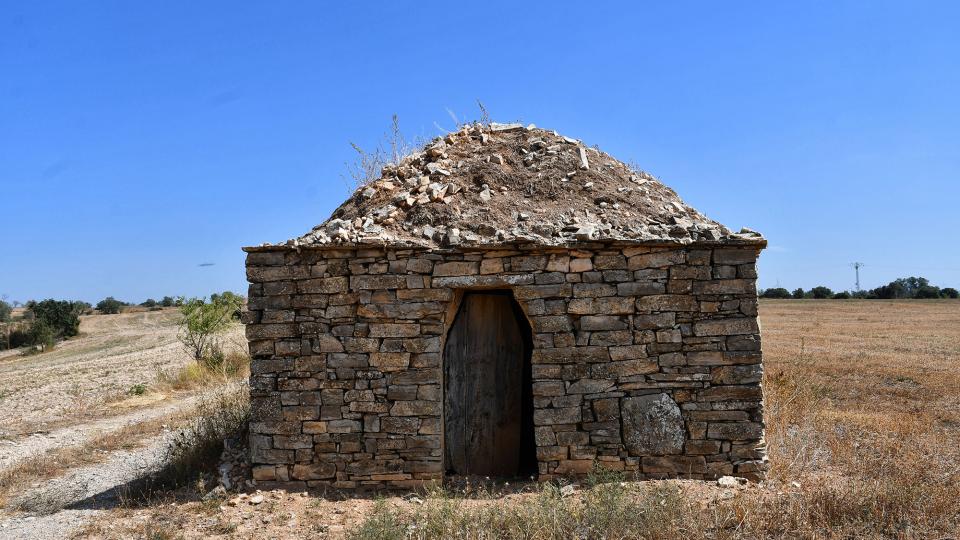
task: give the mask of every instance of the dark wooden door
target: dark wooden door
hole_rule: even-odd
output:
[[[520,466],[521,444],[524,355],[525,340],[509,294],[482,293],[466,293],[448,334],[444,352],[445,388],[445,439],[446,469],[455,475],[515,476]]]

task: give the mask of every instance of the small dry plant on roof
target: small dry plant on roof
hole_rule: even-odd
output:
[[[355,190],[366,185],[380,178],[384,166],[390,164],[398,164],[406,156],[418,150],[426,144],[426,139],[422,137],[408,138],[400,130],[398,114],[393,114],[390,129],[381,139],[373,149],[368,150],[351,141],[350,145],[356,153],[355,160],[345,163],[346,172],[343,177],[348,189]],[[480,113],[480,120],[476,122],[486,126],[491,123],[491,118],[484,104],[477,99],[477,103]],[[474,122],[461,122],[453,111],[447,109],[448,114],[455,124],[455,131]],[[446,134],[447,130],[434,123],[440,131]]]
[[[353,162],[344,163],[347,171],[344,178],[348,188],[355,189],[366,185],[380,177],[383,167],[388,164],[396,164],[405,156],[413,152],[421,146],[423,141],[418,139],[408,140],[400,131],[398,115],[394,114],[392,118],[391,128],[372,150],[366,150],[354,142],[349,143],[357,154]]]

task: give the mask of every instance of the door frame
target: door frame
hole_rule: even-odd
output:
[[[488,293],[506,292],[519,308],[520,312],[524,318],[530,333],[530,350],[531,356],[534,348],[532,330],[533,326],[529,316],[526,304],[517,297],[513,288],[508,285],[493,285],[476,287],[452,289],[453,294],[444,314],[443,329],[440,342],[440,398],[441,408],[439,433],[440,439],[441,465],[441,481],[445,481],[447,468],[446,457],[446,416],[447,412],[446,401],[446,383],[447,361],[445,353],[447,337],[467,293]],[[536,448],[536,442],[534,437],[534,451]],[[530,383],[532,393],[532,377]],[[521,442],[523,436],[521,432]]]

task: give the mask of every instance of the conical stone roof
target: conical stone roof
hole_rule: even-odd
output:
[[[394,164],[383,167],[381,177],[359,188],[325,222],[304,235],[286,242],[292,247],[351,245],[413,247],[419,248],[489,246],[530,242],[546,246],[569,246],[584,242],[616,241],[641,244],[744,243],[766,243],[759,234],[745,229],[737,234],[686,205],[675,192],[650,175],[633,168],[595,148],[551,131],[521,124],[473,124],[432,142]]]

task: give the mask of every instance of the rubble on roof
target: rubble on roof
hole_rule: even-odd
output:
[[[468,125],[444,137],[434,139],[421,150],[404,157],[398,164],[384,165],[381,177],[359,188],[326,221],[308,233],[286,243],[294,247],[331,244],[384,245],[431,248],[439,247],[496,245],[517,242],[562,246],[585,241],[666,242],[684,244],[702,241],[763,240],[759,234],[745,229],[737,234],[686,205],[675,192],[644,171],[639,171],[580,141],[530,125],[493,123]]]

